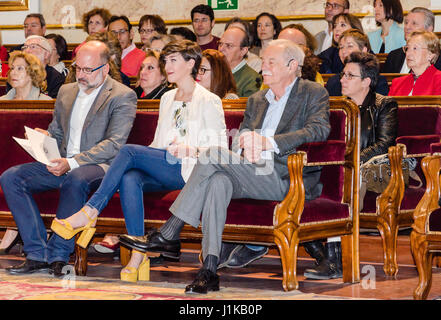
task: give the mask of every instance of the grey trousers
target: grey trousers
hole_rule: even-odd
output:
[[[231,199],[240,198],[247,198],[280,201],[284,199],[289,187],[289,181],[281,179],[275,169],[273,161],[264,160],[257,164],[252,164],[244,160],[244,158],[224,148],[210,148],[207,152],[200,156],[189,179],[170,209],[173,214],[188,224],[196,228],[201,224],[203,236],[202,245],[203,259],[209,254],[219,257],[222,240],[222,235],[226,219],[227,209]]]

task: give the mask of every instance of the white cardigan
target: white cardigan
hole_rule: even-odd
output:
[[[221,100],[218,96],[196,83],[191,102],[186,105],[188,115],[187,124],[187,133],[182,142],[187,145],[197,147],[202,151],[212,146],[218,146],[228,148],[228,140],[226,134],[226,129],[224,113]],[[153,142],[149,146],[160,149],[166,149],[169,144],[174,140],[174,131],[173,122],[174,110],[173,105],[176,93],[178,89],[174,89],[167,92],[161,97],[158,121]],[[197,159],[187,157],[182,160],[181,174],[184,181],[187,181],[197,161]]]

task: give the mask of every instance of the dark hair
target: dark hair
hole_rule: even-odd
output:
[[[350,4],[349,0],[344,0],[344,9],[350,10],[348,9],[350,9]]]
[[[307,47],[303,47],[303,50],[305,54],[304,61],[303,59],[303,64],[301,67],[301,77],[302,79],[306,79],[312,81],[316,81],[317,74],[319,70],[320,66],[320,58],[319,58],[315,55],[313,53],[311,49]]]
[[[88,27],[89,21],[92,16],[99,15],[103,20],[106,27],[108,26],[111,16],[111,14],[107,9],[103,8],[95,8],[90,11],[83,14],[83,29],[87,34],[88,32]]]
[[[67,60],[67,45],[66,41],[64,37],[58,34],[51,33],[51,34],[44,35],[46,39],[52,39],[55,43],[55,48],[56,46],[57,53],[59,56],[60,57],[59,60]]]
[[[171,54],[176,53],[180,53],[184,60],[188,61],[192,59],[195,61],[191,74],[195,80],[199,69],[202,57],[202,53],[200,48],[198,44],[192,41],[188,40],[176,40],[167,44],[163,49],[160,56],[160,62],[165,65],[165,57]]]
[[[207,49],[202,52],[202,56],[206,58],[210,64],[211,72],[210,91],[216,94],[222,99],[229,93],[237,93],[237,89],[236,85],[235,80],[225,56],[222,52],[212,49]]]
[[[158,15],[143,15],[140,19],[138,24],[138,28],[141,29],[144,24],[148,22],[152,24],[154,31],[155,31],[162,34],[166,34],[167,30],[166,25],[163,19]]]
[[[30,13],[32,14],[28,14],[25,18],[25,20],[28,18],[38,18],[40,22],[41,27],[45,27],[46,25],[45,20],[43,15],[39,13]]]
[[[191,19],[193,22],[194,14],[197,13],[204,14],[209,16],[211,21],[215,20],[214,19],[214,13],[213,9],[209,6],[207,5],[202,4],[195,6],[191,11]]]
[[[276,16],[267,12],[264,12],[259,14],[253,22],[252,25],[252,33],[254,41],[254,46],[261,47],[261,41],[258,37],[257,30],[258,21],[261,17],[266,16],[270,18],[272,22],[273,26],[275,32],[274,39],[277,39],[278,35],[282,29],[280,21],[278,20]]]
[[[228,21],[225,25],[224,31],[228,29],[230,26],[231,25],[235,23],[238,23],[242,25],[244,30],[247,34],[249,38],[249,42],[250,46],[252,45],[254,41],[253,37],[251,33],[251,29],[252,27],[250,23],[238,17],[234,17]]]
[[[374,0],[374,7],[376,1],[380,1],[382,2],[385,14],[385,18],[388,20],[392,19],[393,20],[400,24],[403,22],[403,15],[404,17],[403,11],[402,4],[401,6],[400,0]],[[382,25],[378,22],[375,23],[379,26]]]
[[[176,28],[172,28],[170,32],[171,35],[179,35],[190,41],[196,42],[197,39],[196,36],[193,31],[186,27],[174,27]]]
[[[332,25],[334,26],[338,18],[343,17],[344,20],[348,23],[349,23],[352,29],[356,29],[364,33],[364,31],[361,22],[358,17],[348,13],[341,13],[336,15],[335,15],[332,20]],[[338,45],[334,40],[333,38],[332,41],[334,46]]]
[[[128,31],[130,32],[132,28],[132,25],[129,20],[127,16],[123,15],[121,16],[113,16],[110,18],[109,25],[114,22],[119,20],[123,20],[127,25],[128,27]]]
[[[345,60],[345,64],[351,63],[355,63],[359,65],[361,78],[362,79],[368,78],[371,79],[370,88],[371,92],[375,90],[378,81],[379,73],[379,62],[375,54],[368,53],[362,52],[352,52]]]
[[[284,27],[281,31],[285,30],[286,29],[295,29],[301,32],[305,35],[306,41],[307,42],[306,44],[308,48],[312,51],[316,51],[315,50],[317,47],[317,41],[313,35],[301,24],[291,24],[289,25]]]

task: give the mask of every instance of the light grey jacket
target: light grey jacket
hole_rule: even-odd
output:
[[[40,89],[36,87],[32,86],[30,92],[28,96],[25,100],[52,100],[52,98],[40,92]],[[16,94],[16,90],[13,88],[7,92],[8,93],[0,97],[0,100],[12,100],[15,98]]]
[[[80,166],[90,164],[98,164],[106,171],[113,159],[117,154],[122,145],[125,144],[133,124],[136,115],[137,99],[136,93],[131,89],[108,76],[107,77],[90,110],[86,117],[81,136],[80,153],[74,156],[74,158]],[[49,133],[57,140],[61,156],[66,157],[70,126],[70,119],[75,101],[79,91],[77,83],[64,84],[60,89],[55,105],[53,119],[48,128]]]

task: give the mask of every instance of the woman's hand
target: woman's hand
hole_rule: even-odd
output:
[[[167,151],[172,155],[177,158],[182,159],[182,158],[187,157],[196,158],[198,149],[196,147],[190,146],[183,144],[184,143],[178,144],[172,143],[167,147]]]

